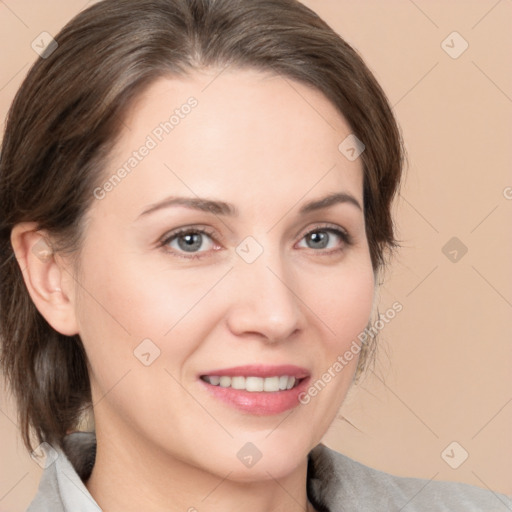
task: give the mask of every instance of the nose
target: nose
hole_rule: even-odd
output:
[[[292,269],[278,258],[266,256],[265,252],[258,260],[250,264],[240,260],[235,266],[232,273],[232,299],[227,316],[228,326],[232,333],[239,336],[257,336],[269,342],[284,341],[300,330],[304,328],[305,322],[303,311],[304,304],[295,289],[297,281],[294,277]]]

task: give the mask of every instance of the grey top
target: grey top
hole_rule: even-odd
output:
[[[359,511],[400,512],[502,512],[512,511],[512,498],[465,484],[394,476],[366,466],[319,443],[308,455],[307,491],[309,499],[319,512],[355,512]],[[96,450],[96,441],[93,433],[74,433],[67,436],[65,442],[65,453],[57,449],[47,460],[38,492],[26,512],[97,512],[101,510],[88,491],[84,483],[90,475],[94,462]]]

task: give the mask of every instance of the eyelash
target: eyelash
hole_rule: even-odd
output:
[[[202,259],[208,255],[205,253],[191,253],[187,255],[183,252],[176,251],[167,247],[173,240],[178,238],[183,235],[188,234],[200,234],[209,236],[215,243],[216,241],[214,237],[215,233],[205,228],[188,227],[184,227],[171,232],[164,236],[158,244],[159,247],[163,249],[166,253],[189,260],[194,259]]]
[[[162,248],[165,252],[175,256],[190,260],[197,260],[209,256],[208,252],[190,253],[187,256],[186,253],[167,248],[167,245],[182,235],[189,234],[197,234],[206,235],[211,238],[214,243],[217,243],[214,232],[205,228],[189,227],[184,227],[167,234],[158,242],[158,247]],[[329,256],[344,250],[347,247],[353,245],[353,240],[351,235],[340,227],[326,224],[316,226],[302,235],[301,240],[315,232],[327,232],[336,235],[342,240],[344,247],[334,249],[326,250],[318,249],[320,250],[310,249],[314,252]]]

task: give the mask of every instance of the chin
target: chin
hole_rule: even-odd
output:
[[[288,431],[279,432],[279,426],[274,430],[258,432],[249,435],[245,433],[241,436],[236,436],[222,452],[217,454],[219,464],[225,471],[223,476],[230,473],[229,479],[233,481],[246,482],[263,481],[275,478],[279,479],[287,476],[307,461],[307,456],[310,450],[319,443],[311,441],[310,433],[303,432],[294,434]],[[219,473],[219,465],[215,470]]]

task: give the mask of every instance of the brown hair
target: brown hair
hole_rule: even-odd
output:
[[[50,234],[56,251],[76,252],[80,246],[84,215],[94,198],[92,191],[100,181],[105,162],[120,132],[124,112],[144,89],[161,76],[179,76],[207,66],[249,68],[272,72],[317,88],[336,106],[367,149],[361,154],[364,170],[364,211],[372,265],[376,273],[384,266],[386,251],[396,246],[390,208],[402,173],[403,149],[400,132],[383,91],[358,54],[311,10],[295,0],[104,0],[81,12],[55,37],[59,47],[38,59],[22,84],[9,111],[0,158],[0,313],[1,367],[17,400],[22,435],[27,449],[31,449],[31,428],[38,439],[62,447],[63,436],[75,428],[83,408],[90,406],[91,395],[85,351],[78,335],[69,337],[56,332],[35,308],[26,288],[10,242],[11,230],[20,222],[31,221]],[[373,347],[363,344],[358,374],[364,366]]]

